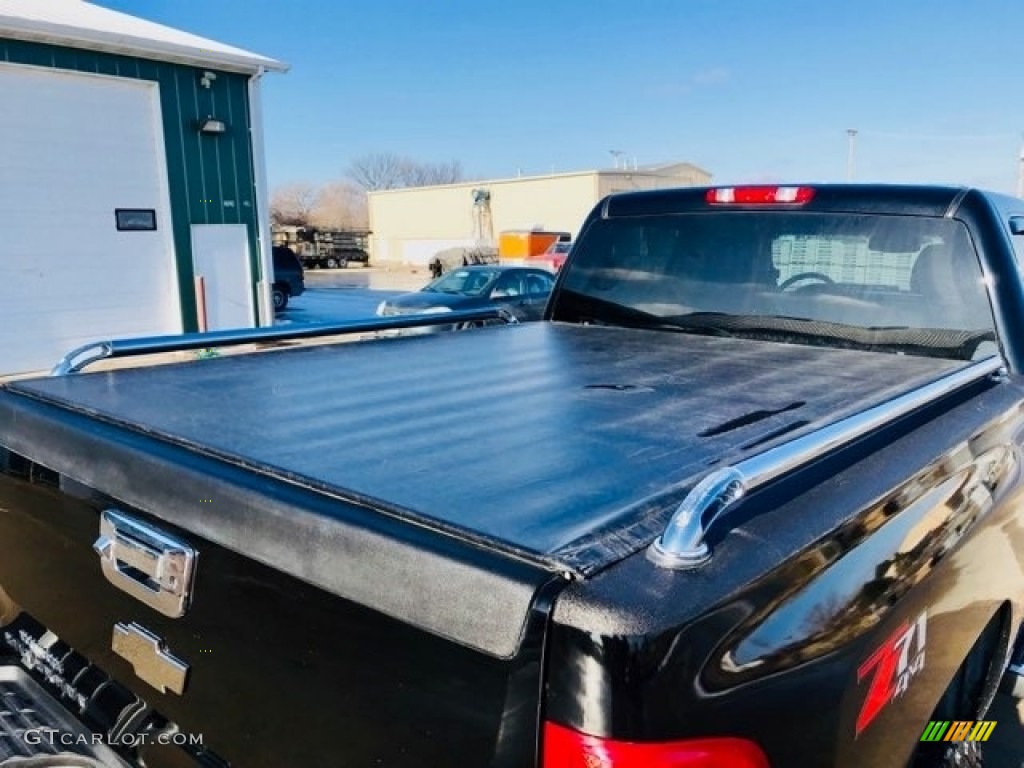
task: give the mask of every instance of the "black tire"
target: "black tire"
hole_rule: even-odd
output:
[[[335,257],[330,257],[326,259],[325,264],[326,267],[332,269],[339,267],[339,262]]]
[[[289,298],[288,294],[285,290],[275,287],[272,291],[273,306],[275,311],[281,311],[287,307]]]

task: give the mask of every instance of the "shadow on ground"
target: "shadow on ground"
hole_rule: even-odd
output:
[[[1024,764],[1024,703],[1016,701],[1005,695],[1000,695],[986,716],[987,720],[995,720],[997,724],[985,748],[985,768],[1022,768]]]

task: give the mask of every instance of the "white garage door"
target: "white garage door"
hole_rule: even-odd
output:
[[[47,369],[68,350],[85,343],[106,338],[181,332],[181,323],[157,88],[151,83],[0,64],[0,375]],[[154,210],[156,231],[117,231],[115,209]]]

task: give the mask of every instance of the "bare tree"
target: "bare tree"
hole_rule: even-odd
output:
[[[315,208],[312,210],[309,221],[314,226],[324,228],[355,229],[364,229],[369,225],[366,192],[350,182],[340,181],[327,184],[321,188]]]
[[[276,188],[271,197],[270,206],[272,218],[275,224],[304,226],[308,224],[312,213],[317,204],[319,193],[318,189],[312,184],[307,182],[295,182]]]
[[[464,179],[461,163],[456,160],[436,163],[409,163],[406,185],[412,187],[458,183]]]
[[[456,160],[437,163],[423,163],[392,153],[373,153],[356,158],[347,169],[347,177],[360,187],[366,191],[455,183],[464,179],[461,163]]]
[[[346,174],[353,182],[366,191],[398,188],[407,186],[408,168],[409,162],[406,158],[390,153],[374,153],[361,156],[352,161],[347,170]]]

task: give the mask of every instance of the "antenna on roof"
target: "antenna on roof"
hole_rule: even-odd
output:
[[[847,129],[848,147],[847,170],[847,181],[853,181],[855,177],[855,151],[856,137],[859,132],[855,129]]]

